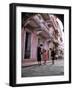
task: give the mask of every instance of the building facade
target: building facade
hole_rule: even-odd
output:
[[[63,53],[64,47],[60,44],[64,44],[63,42],[63,38],[62,33],[64,33],[63,30],[62,31],[59,23],[59,20],[60,22],[59,17],[58,19],[55,15],[43,14],[34,14],[36,15],[32,15],[25,20],[23,18],[23,22],[22,22],[23,24],[21,32],[21,41],[22,55],[21,53],[22,57],[22,65],[25,65],[27,61],[27,63],[34,62],[38,61],[37,60],[37,49],[38,45],[42,44],[43,45],[42,49],[43,48],[49,52],[49,59],[47,60],[51,60],[51,49],[55,48],[58,52],[59,55],[60,47]]]

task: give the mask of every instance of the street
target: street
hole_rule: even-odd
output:
[[[39,65],[34,65],[26,67],[22,67],[22,77],[28,77],[41,76],[53,76],[64,75],[64,60],[55,60],[55,64],[52,64],[52,61],[45,64]]]

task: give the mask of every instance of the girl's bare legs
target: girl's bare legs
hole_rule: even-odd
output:
[[[46,64],[46,60],[44,60],[44,64]]]

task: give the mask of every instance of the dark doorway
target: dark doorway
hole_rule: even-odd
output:
[[[26,32],[25,45],[25,52],[24,59],[29,59],[30,58],[31,50],[31,33],[30,32]]]

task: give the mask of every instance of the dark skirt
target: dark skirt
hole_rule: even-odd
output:
[[[54,56],[52,59],[53,60],[55,60]]]
[[[41,55],[37,55],[37,61],[41,61]]]

